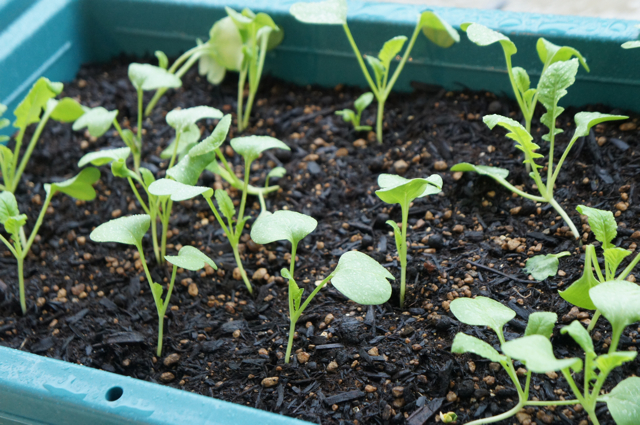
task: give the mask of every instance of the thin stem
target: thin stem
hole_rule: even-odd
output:
[[[160,251],[157,234],[157,204],[151,210],[152,213],[150,214],[151,224],[152,243],[153,245],[154,254],[158,263],[158,264],[162,264],[161,261],[161,256]]]
[[[406,287],[407,249],[407,244],[406,240],[408,220],[408,213],[409,207],[408,202],[405,203],[408,205],[401,204],[402,216],[401,242],[402,246],[397,247],[398,253],[400,257],[401,267],[401,277],[400,300],[400,308],[404,308],[404,304]]]
[[[150,212],[149,208],[142,199],[131,177],[127,177],[128,180],[133,192],[141,206],[145,212],[146,214],[150,214]]]
[[[575,225],[564,210],[560,205],[554,198],[549,198],[548,203],[557,211],[567,224],[571,230],[576,240],[580,237],[579,233]]]
[[[598,310],[596,310],[587,329],[588,332],[591,332],[594,328],[598,320],[601,315],[601,312]]]
[[[14,148],[13,160],[11,164],[9,164],[8,175],[4,177],[5,184],[13,193],[14,187],[17,187],[17,183],[14,182],[15,170],[18,165],[18,161],[20,154],[21,147],[24,136],[26,129],[26,125],[20,129],[16,139],[16,144]]]
[[[23,269],[24,264],[24,260],[22,256],[18,256],[17,259],[17,263],[19,283],[19,290],[20,304],[23,315],[26,314],[27,309],[26,306],[26,302],[24,282]]]
[[[175,162],[178,150],[178,147],[182,133],[181,131],[178,131],[175,138],[174,145],[174,150],[173,150],[169,165],[166,169],[171,169],[173,166]]]
[[[295,331],[295,326],[297,321],[297,317],[294,321],[293,315],[290,320],[290,327],[288,340],[286,352],[285,357],[285,363],[289,364],[292,349]]]
[[[242,132],[244,130],[243,125],[243,107],[244,91],[245,83],[247,72],[246,68],[243,68],[240,72],[238,84],[237,110],[237,122],[238,132]]]
[[[378,106],[376,122],[376,137],[379,144],[383,144],[383,132],[384,110],[385,100],[381,99],[378,99]]]
[[[528,114],[529,110],[527,106],[523,100],[513,75],[512,68],[511,55],[507,54],[507,52],[503,49],[505,57],[507,71],[512,88],[517,101],[520,106],[522,111],[526,111],[526,114]]]
[[[235,260],[241,274],[241,276],[250,294],[253,294],[252,286],[248,279],[247,274],[243,266],[242,261],[239,254],[237,242],[236,243],[232,242],[232,248]]]
[[[389,83],[385,85],[385,90],[383,96],[385,100],[390,93],[393,87],[409,57],[411,51],[420,32],[420,27],[418,22],[415,28],[409,43],[401,60],[394,72]]]
[[[295,265],[295,261],[297,248],[297,241],[293,241],[295,242],[292,242],[292,248],[290,264],[290,268],[289,272],[292,277],[294,276]]]
[[[158,310],[159,321],[158,334],[157,355],[159,358],[162,354],[163,342],[163,338],[164,318],[170,299],[176,277],[177,267],[173,265],[172,275],[169,287],[164,301],[161,306]]]
[[[51,189],[48,193],[36,222],[32,230],[29,238],[22,250],[25,257],[29,251],[42,224],[47,210],[52,198],[55,194],[55,190]]]
[[[501,414],[491,417],[477,420],[469,422],[465,425],[477,425],[493,423],[501,421],[509,418],[517,414],[525,405],[525,404],[521,399],[513,408]]]
[[[12,179],[13,183],[13,192],[17,189],[21,176],[31,155],[50,116],[53,111],[53,109],[49,111],[45,111],[35,131],[30,140],[29,144],[25,153],[22,157],[19,167],[17,171],[14,175]],[[15,154],[19,154],[18,150]]]
[[[138,98],[137,137],[137,143],[136,150],[132,151],[134,158],[134,169],[137,175],[139,173],[141,152],[142,148],[142,130],[143,108],[143,92],[142,88],[137,90]]]
[[[332,273],[324,279],[314,290],[307,298],[297,312],[299,316],[302,315],[302,314],[310,302],[317,294],[331,279],[334,275],[334,273]]]
[[[239,223],[244,218],[245,206],[246,206],[247,194],[249,184],[250,170],[252,162],[251,160],[245,160],[244,181],[240,206],[238,216]],[[236,229],[236,233],[239,237],[243,230],[244,229]]]
[[[261,208],[261,212],[265,212],[266,210],[266,205],[264,197],[262,192],[258,192],[260,193],[258,195]]]
[[[608,353],[611,354],[615,352],[616,352],[617,348],[618,347],[621,335],[624,328],[618,329],[614,328],[613,330],[612,328],[612,335],[611,342]]]
[[[586,410],[589,408],[587,400],[583,396],[581,392],[577,386],[570,372],[569,368],[565,368],[560,370],[561,371],[575,395],[579,402]]]
[[[211,198],[203,196],[208,203],[216,219],[221,226],[223,230],[227,236],[227,237],[231,242],[231,238],[233,238],[233,235],[229,229],[225,224],[224,221],[220,215]]]
[[[553,187],[558,176],[559,172],[560,169],[567,157],[570,151],[575,143],[578,139],[578,138],[574,136],[563,153],[557,165],[550,181],[546,182],[549,186]]]
[[[372,91],[377,98],[380,94],[377,87],[374,83],[366,66],[363,59],[361,54],[354,40],[347,23],[343,23],[343,28],[345,32],[357,59],[363,73]]]
[[[524,406],[554,406],[573,405],[580,404],[580,401],[576,399],[572,399],[570,400],[541,401],[527,401]]]
[[[173,201],[169,199],[163,207],[163,211],[161,215],[162,232],[161,237],[161,259],[162,259],[160,264],[164,264],[164,258],[166,254],[167,236],[169,222],[172,209]]]
[[[636,256],[628,266],[620,273],[616,279],[618,280],[622,280],[626,279],[628,275],[632,272],[634,267],[640,262],[640,253],[636,255]]]
[[[601,283],[606,281],[609,280],[611,276],[610,275],[608,271],[606,271],[607,275],[606,280],[605,279],[602,273],[602,271],[597,260],[597,256],[595,252],[595,247],[592,246],[594,245],[589,245],[588,251],[589,250],[590,250],[592,255],[591,256],[591,261],[592,265],[596,272]]]
[[[522,197],[529,199],[535,202],[548,202],[545,198],[527,193],[517,188],[503,178],[499,178],[493,177],[495,180],[508,189]]]
[[[243,128],[248,128],[249,120],[255,96],[257,92],[261,77],[265,60],[269,35],[268,33],[267,35],[262,37],[261,42],[260,50],[260,54],[257,66],[257,70],[253,79],[250,79],[250,91],[245,110],[244,115],[244,119]]]
[[[14,256],[15,257],[17,258],[18,255],[15,249],[14,248],[7,239],[5,239],[0,233],[0,241],[2,241]]]
[[[117,119],[114,118],[113,123],[113,125],[118,133],[120,137],[123,141],[125,141],[125,137],[124,137],[122,129],[117,120]]]

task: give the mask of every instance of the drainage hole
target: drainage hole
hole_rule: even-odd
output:
[[[112,402],[116,401],[116,400],[120,399],[123,394],[123,390],[121,387],[117,386],[109,389],[106,393],[105,397],[107,401]]]

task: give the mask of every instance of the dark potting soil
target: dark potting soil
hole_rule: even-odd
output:
[[[286,365],[283,358],[289,329],[287,287],[278,272],[288,264],[288,244],[256,245],[245,235],[243,260],[256,290],[253,298],[233,275],[235,265],[229,245],[205,202],[191,201],[174,205],[168,254],[175,254],[181,245],[194,245],[209,253],[221,269],[179,274],[166,319],[163,358],[156,358],[157,317],[149,289],[131,246],[92,243],[88,236],[94,227],[117,216],[142,212],[125,180],[112,177],[108,167],[103,167],[96,201],[84,203],[57,194],[26,264],[27,316],[20,315],[15,262],[7,251],[1,258],[0,344],[322,424],[433,423],[439,412],[455,411],[460,423],[509,410],[518,396],[504,371],[476,356],[451,354],[452,337],[461,330],[499,346],[491,330],[460,324],[447,309],[450,301],[459,296],[488,296],[510,306],[518,316],[504,328],[507,340],[522,335],[530,312],[555,311],[560,318],[552,338],[557,356],[583,355],[574,343],[557,330],[575,318],[587,321],[591,314],[573,309],[556,294],[581,275],[582,252],[553,208],[516,197],[489,178],[447,171],[454,164],[464,161],[508,167],[511,182],[534,192],[513,142],[500,130],[491,132],[480,119],[490,112],[520,118],[516,104],[488,93],[453,92],[416,83],[414,94],[393,94],[386,105],[384,145],[378,145],[373,134],[356,133],[333,112],[351,106],[360,89],[301,87],[264,77],[247,134],[269,134],[286,142],[292,151],[267,151],[251,173],[254,184],[263,184],[268,169],[281,164],[288,174],[277,182],[283,190],[267,198],[268,210],[289,209],[316,217],[320,225],[299,247],[296,278],[307,294],[333,269],[342,253],[355,249],[368,253],[398,277],[389,303],[366,308],[349,301],[330,285],[315,298],[299,322],[292,364]],[[556,196],[576,223],[581,223],[575,207],[581,204],[619,212],[617,245],[634,251],[640,225],[635,184],[640,166],[634,117],[625,124],[604,124],[576,143],[557,182]],[[63,124],[49,122],[16,195],[22,211],[28,214],[27,235],[40,210],[44,183],[68,178],[78,172],[77,161],[87,152],[124,145],[113,130],[95,141]],[[144,125],[144,165],[161,177],[167,164],[158,156],[175,135],[163,118],[171,108],[210,105],[235,114],[236,85],[232,76],[215,88],[191,71],[180,90],[170,90]],[[414,201],[409,217],[411,241],[406,309],[398,308],[399,263],[387,219],[400,220],[400,208],[382,203],[375,195],[377,175],[384,172],[419,178],[438,172],[445,182],[442,194]],[[64,93],[87,105],[119,110],[119,121],[131,129],[136,123],[136,95],[127,78],[128,59],[120,59],[111,64],[83,67],[75,81],[66,85]],[[521,271],[529,255],[572,251],[571,257],[561,258],[559,275],[537,283]],[[574,397],[562,376],[533,374],[531,395],[543,401]],[[579,424],[587,417],[573,406],[527,409],[533,422]],[[156,265],[148,234],[144,242],[153,279],[167,283],[171,269]],[[558,137],[556,159],[573,133],[573,110],[568,110],[558,119],[566,132]],[[606,389],[640,369],[637,360],[611,373]],[[605,350],[611,327],[601,318],[594,334],[598,351]],[[629,326],[619,349],[637,349],[637,329]],[[614,423],[604,405],[597,411],[602,424]],[[200,184],[212,186],[222,182],[207,171]],[[225,151],[240,172],[243,161],[226,146]],[[216,121],[200,122],[204,138]],[[364,112],[364,120],[371,124],[376,105]],[[250,198],[251,216],[259,213],[257,200]],[[536,139],[545,132],[536,120],[533,126]],[[608,113],[621,112],[604,107],[585,108]],[[548,154],[548,144],[542,142],[540,152]]]

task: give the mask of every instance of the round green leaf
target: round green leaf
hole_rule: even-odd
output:
[[[637,425],[640,421],[640,377],[629,377],[621,382],[608,394],[600,398],[606,402],[610,412],[617,425]]]
[[[210,38],[209,43],[211,46],[218,64],[231,71],[238,71],[241,69],[244,56],[242,52],[243,42],[238,28],[234,22],[230,17],[225,17],[214,24],[210,31]]]
[[[109,111],[102,107],[95,107],[87,111],[79,118],[75,121],[72,127],[73,131],[78,131],[86,127],[87,127],[90,135],[94,137],[100,137],[109,130],[114,120],[118,114],[118,110]]]
[[[240,137],[232,139],[230,143],[235,152],[243,156],[246,162],[251,162],[259,157],[262,152],[269,149],[277,148],[285,150],[290,150],[289,146],[279,140],[269,136],[248,136],[246,137]]]
[[[59,183],[45,184],[44,188],[47,193],[52,192],[61,192],[77,199],[87,201],[95,199],[96,193],[92,185],[100,179],[100,173],[98,169],[93,167],[89,167],[84,169],[77,175],[69,179]]]
[[[515,339],[502,344],[502,351],[508,356],[514,359],[520,360],[529,370],[535,373],[544,373],[561,370],[570,367],[577,369],[581,368],[582,361],[578,358],[557,359],[554,355],[552,345],[548,338],[541,335],[532,335]]]
[[[525,330],[525,336],[536,335],[541,335],[549,339],[551,335],[556,322],[557,322],[557,314],[550,312],[534,312],[529,316],[526,329]]]
[[[498,302],[486,297],[479,296],[475,298],[458,298],[452,301],[450,305],[450,310],[458,320],[468,325],[489,327],[499,334],[502,335],[502,329],[506,323],[513,319],[517,315],[514,311]]]
[[[283,167],[276,167],[269,171],[267,178],[282,178],[286,173],[286,169]]]
[[[432,11],[425,11],[420,15],[419,25],[427,38],[440,47],[447,48],[460,41],[460,37],[458,33],[450,24],[445,21],[436,13]]]
[[[221,111],[215,108],[207,106],[197,106],[192,108],[182,109],[175,109],[166,114],[166,122],[178,132],[183,132],[191,125],[202,119],[219,119],[223,117],[223,115]]]
[[[480,46],[487,46],[499,42],[502,46],[506,54],[510,56],[518,52],[514,43],[506,36],[483,25],[475,23],[469,25],[465,24],[462,27],[466,32],[470,41]]]
[[[312,217],[292,211],[279,210],[274,213],[264,212],[260,215],[253,225],[251,231],[251,237],[253,241],[259,244],[265,244],[274,242],[280,240],[287,240],[293,243],[297,243],[309,234],[314,231],[317,226],[317,221]]]
[[[348,8],[346,0],[326,0],[312,3],[302,2],[293,4],[290,9],[290,13],[298,20],[305,23],[318,24],[345,25],[347,21],[347,10]]]
[[[640,288],[637,284],[626,281],[616,280],[602,283],[589,290],[589,294],[594,305],[611,324],[615,335],[617,329],[620,331],[625,327],[635,322],[640,321]]]
[[[378,185],[382,188],[376,191],[376,195],[382,200],[387,203],[392,204],[398,203],[402,205],[407,205],[414,199],[441,192],[442,178],[438,175],[433,175],[426,178],[405,179],[405,178],[397,175],[385,174],[381,174],[378,178]]]
[[[506,179],[509,174],[509,170],[501,168],[481,165],[475,165],[468,163],[460,163],[453,166],[450,170],[454,172],[458,171],[467,172],[475,172],[481,175],[488,176],[497,179]]]
[[[206,264],[210,265],[214,270],[218,270],[215,262],[206,255],[196,248],[191,246],[183,246],[180,250],[177,256],[165,256],[166,260],[175,266],[189,270],[196,271],[204,268]]]
[[[349,251],[341,256],[338,265],[334,271],[331,280],[333,286],[349,299],[363,305],[377,305],[382,304],[389,300],[392,292],[391,287],[387,279],[395,279],[389,272],[376,261],[367,255],[356,251]]]
[[[75,121],[81,117],[85,112],[84,108],[76,100],[67,97],[55,102],[55,106],[51,114],[51,118],[57,121],[66,123]],[[54,101],[52,98],[50,101]]]
[[[90,235],[91,240],[98,242],[109,242],[133,245],[141,247],[142,238],[148,230],[150,226],[150,215],[137,215],[121,217],[102,224],[92,231]]]
[[[141,90],[156,90],[160,88],[176,88],[182,85],[180,78],[164,69],[160,67],[148,64],[133,63],[129,65],[128,74],[129,78],[136,89]]]
[[[81,158],[78,163],[78,167],[82,167],[90,163],[91,164],[97,166],[101,166],[120,159],[125,160],[128,158],[131,152],[130,148],[126,147],[121,148],[113,149],[108,149],[100,151],[88,153]]]
[[[549,277],[555,276],[558,270],[559,262],[559,258],[569,255],[571,254],[567,251],[557,254],[538,255],[528,259],[525,266],[524,271],[530,274],[538,281],[542,281]]]
[[[452,353],[472,353],[494,362],[502,362],[507,360],[506,356],[500,354],[489,344],[475,337],[459,332],[455,337],[451,349]]]
[[[166,179],[162,179],[155,181],[149,185],[148,189],[150,193],[156,196],[170,196],[172,200],[177,202],[187,200],[203,194],[208,194],[209,197],[214,191],[209,188],[184,184],[174,180]]]

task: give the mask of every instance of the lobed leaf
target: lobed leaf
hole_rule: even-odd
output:
[[[150,215],[133,215],[114,219],[102,224],[92,231],[90,235],[91,240],[98,242],[113,242],[134,245],[140,249],[143,236],[148,230],[150,226]]]
[[[24,129],[29,125],[40,121],[40,116],[48,101],[58,95],[63,90],[63,83],[52,82],[44,77],[40,77],[33,85],[28,93],[15,109],[14,112],[16,119],[13,124],[15,128]]]
[[[542,281],[549,277],[555,276],[558,270],[559,262],[559,258],[569,255],[571,254],[567,251],[557,254],[538,255],[530,258],[527,261],[524,270],[526,273],[530,274],[538,281]]]
[[[534,312],[529,316],[527,325],[524,336],[536,335],[540,335],[548,339],[551,335],[556,322],[557,322],[557,314],[550,312]]]
[[[73,177],[62,182],[57,183],[45,184],[44,188],[47,193],[54,192],[52,193],[61,192],[77,199],[87,201],[95,199],[96,193],[93,185],[100,179],[100,172],[97,168],[89,167],[80,171],[80,173]]]
[[[602,248],[607,249],[615,246],[611,243],[617,235],[617,225],[613,213],[609,211],[600,210],[582,205],[580,205],[575,209],[581,214],[587,216],[589,225],[596,239],[602,244]]]
[[[170,199],[177,202],[191,199],[199,195],[210,197],[214,190],[206,187],[189,185],[174,180],[166,179],[161,179],[156,181],[155,181],[148,186],[148,191],[155,196],[170,196]]]
[[[522,151],[525,155],[524,163],[528,163],[535,168],[540,168],[542,167],[535,162],[535,159],[544,157],[535,151],[540,148],[538,145],[532,142],[532,137],[522,125],[515,120],[502,116],[493,114],[482,117],[484,122],[492,130],[497,124],[509,131],[506,136],[516,142],[516,148]]]
[[[617,425],[637,425],[640,421],[640,377],[629,377],[621,382],[608,394],[601,397],[600,399],[606,402],[610,412]]]
[[[486,297],[479,296],[475,298],[457,298],[450,303],[450,310],[458,320],[468,325],[477,326],[486,326],[490,328],[500,335],[502,335],[502,329],[506,323],[513,319],[516,315],[514,311],[498,302]]]
[[[564,291],[559,291],[559,295],[568,302],[578,307],[591,310],[595,310],[596,308],[590,296],[590,289],[595,287],[601,283],[595,278],[592,266],[592,258],[596,255],[594,246],[589,244],[586,248],[585,257],[585,264],[582,276]]]
[[[509,170],[497,167],[486,166],[482,165],[475,165],[468,163],[460,163],[451,167],[451,171],[474,172],[479,174],[491,177],[495,179],[506,179],[509,174]]]
[[[207,264],[217,271],[216,263],[206,255],[196,248],[192,246],[183,246],[180,250],[177,256],[165,256],[165,259],[175,266],[192,271],[196,271],[202,269]]]
[[[279,140],[269,136],[247,136],[245,137],[239,137],[232,139],[230,143],[235,152],[243,156],[247,163],[251,162],[259,157],[262,152],[269,149],[277,148],[285,150],[290,150],[289,146]]]
[[[549,339],[541,335],[530,335],[506,342],[502,346],[502,351],[508,356],[524,363],[527,369],[535,373],[545,373],[565,369],[570,367],[577,370],[581,369],[582,363],[581,359],[575,358],[557,359],[553,353],[553,349]]]
[[[288,240],[293,244],[297,243],[309,234],[314,231],[317,226],[317,221],[312,217],[292,211],[279,210],[274,213],[264,212],[260,215],[253,225],[251,231],[251,237],[253,241],[259,244],[265,244],[274,242],[280,240]]]
[[[480,46],[487,46],[499,42],[501,45],[506,55],[510,56],[518,52],[514,43],[506,36],[483,25],[475,23],[470,24],[464,24],[460,26],[467,34],[470,41]]]
[[[107,164],[113,161],[122,160],[126,160],[129,156],[131,152],[130,147],[122,147],[124,148],[110,149],[106,149],[101,151],[93,152],[86,154],[80,159],[78,163],[78,167],[82,167],[90,163],[95,166],[99,166]]]
[[[472,353],[494,362],[499,363],[507,361],[506,356],[500,354],[489,344],[475,337],[459,332],[455,337],[451,348],[451,352],[460,354],[467,353]]]
[[[14,236],[15,240],[19,240],[20,228],[26,224],[27,218],[26,214],[18,214],[20,215],[10,217],[3,223],[6,232]]]
[[[427,38],[440,47],[447,48],[460,41],[460,37],[458,33],[449,23],[444,20],[436,13],[432,11],[426,11],[421,14],[418,24]]]
[[[14,194],[8,191],[0,192],[0,224],[4,224],[10,217],[15,217],[20,215],[19,208]]]
[[[386,71],[388,71],[391,62],[402,49],[403,46],[407,39],[407,36],[397,36],[385,42],[383,46],[378,55],[378,59],[380,60]]]
[[[72,128],[75,132],[87,127],[90,135],[94,137],[100,137],[109,130],[118,114],[118,110],[109,111],[102,107],[96,107],[86,111],[82,116],[75,121]]]
[[[145,91],[152,90],[156,90],[160,88],[176,88],[182,85],[180,78],[163,68],[149,64],[131,63],[128,69],[128,77],[136,89]]]
[[[357,251],[349,251],[341,256],[331,279],[332,285],[348,298],[357,303],[364,305],[377,305],[382,304],[389,300],[392,292],[391,287],[387,279],[394,279],[393,275],[376,261],[367,255]]]
[[[522,93],[526,93],[530,88],[530,78],[526,70],[520,67],[512,67],[512,71],[518,90]]]
[[[65,123],[73,122],[80,118],[85,112],[84,108],[74,99],[66,97],[58,101],[54,99],[49,99],[47,106],[48,111],[52,107],[51,118],[57,121]]]
[[[552,63],[541,76],[537,88],[538,98],[548,111],[542,115],[540,120],[544,125],[551,129],[555,124],[556,118],[565,110],[557,104],[567,93],[566,89],[574,83],[579,66],[577,58],[567,61]],[[550,140],[551,134],[542,137],[545,140]],[[554,135],[563,131],[559,129],[554,129]]]
[[[568,326],[562,328],[560,332],[563,334],[567,334],[568,333],[583,350],[587,355],[595,355],[594,346],[590,334],[578,320],[575,320]]]
[[[437,173],[426,178],[407,179],[398,175],[384,174],[380,174],[378,178],[378,185],[382,188],[375,192],[378,197],[385,202],[391,204],[398,203],[402,205],[407,205],[415,199],[434,194],[439,193],[442,187],[442,179]]]
[[[347,0],[326,0],[312,3],[302,2],[293,4],[290,9],[290,13],[298,20],[305,23],[316,24],[343,25],[347,23]]]
[[[175,132],[184,132],[190,126],[203,119],[219,119],[223,117],[223,113],[219,110],[215,108],[207,106],[197,106],[192,108],[180,109],[175,109],[166,114],[166,122],[177,131]]]
[[[367,61],[374,72],[374,75],[376,82],[377,87],[381,87],[383,84],[384,78],[388,70],[384,65],[378,58],[371,56],[366,56],[365,59]]]

